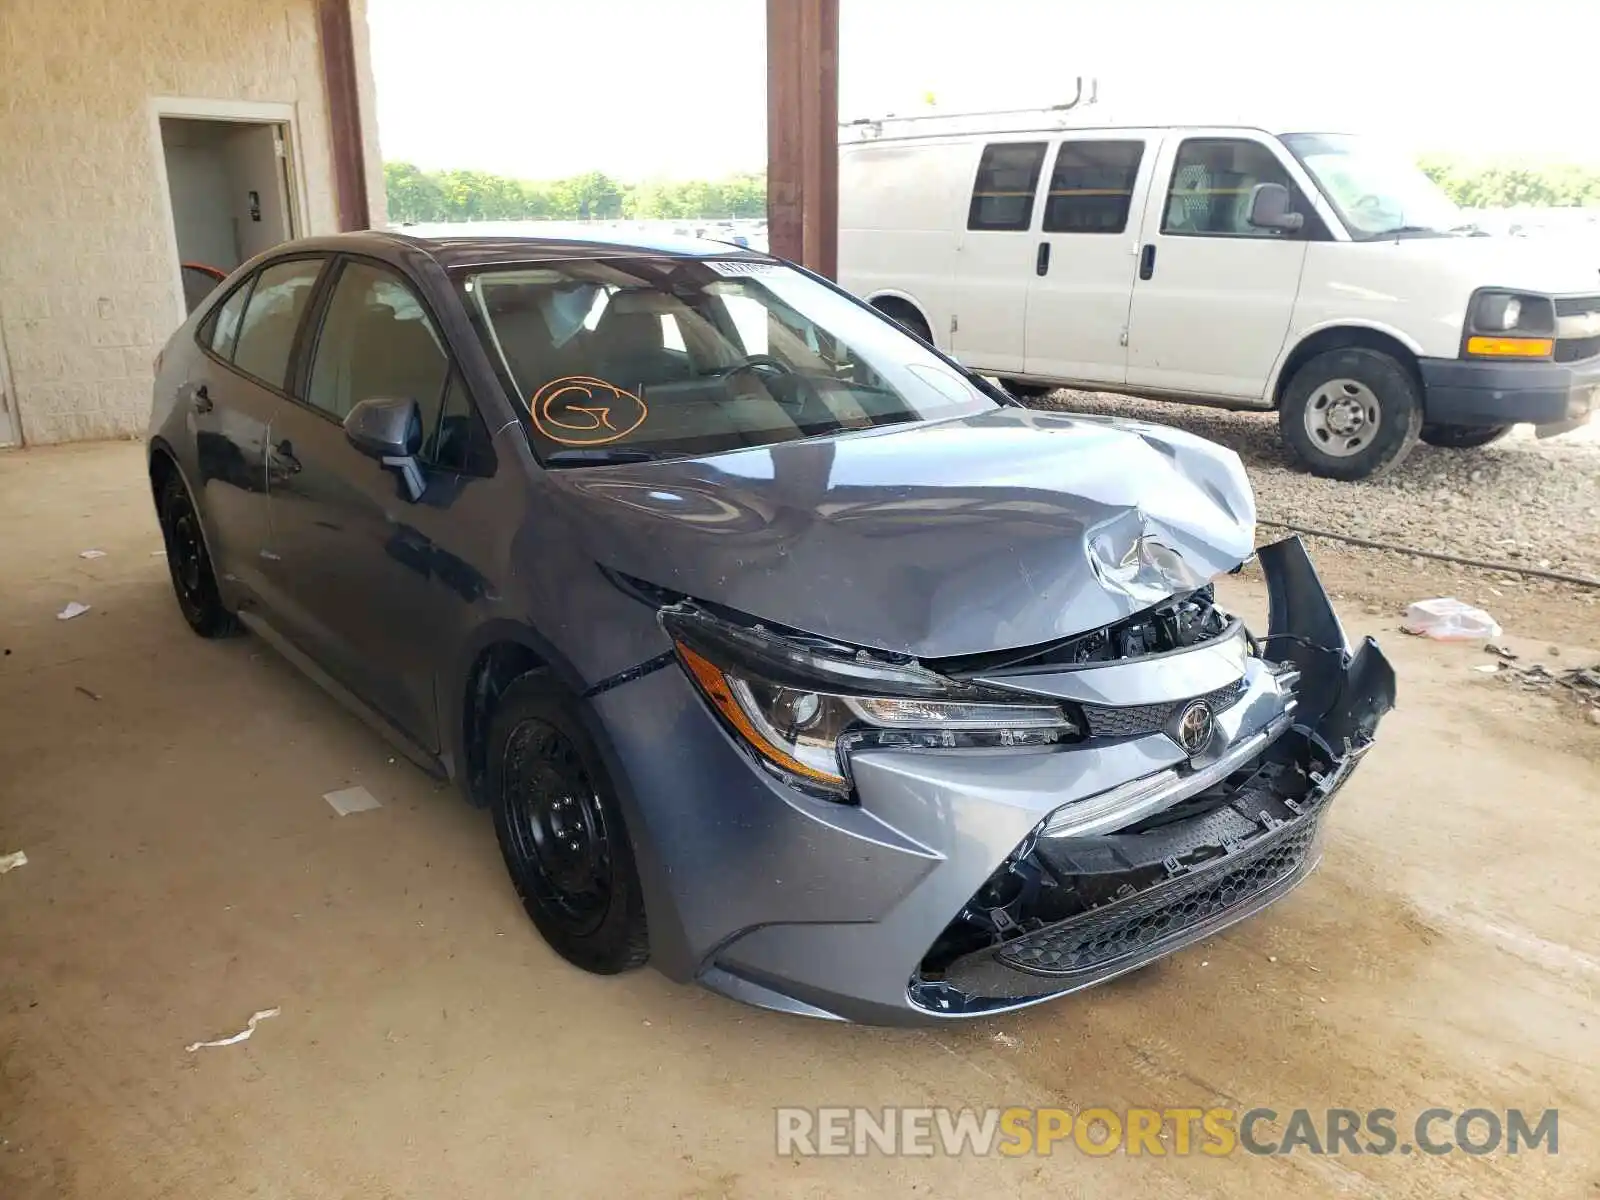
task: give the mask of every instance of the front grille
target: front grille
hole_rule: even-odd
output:
[[[1139,957],[1165,942],[1222,914],[1301,871],[1314,854],[1318,817],[1301,819],[1264,839],[1262,845],[1144,893],[1025,936],[1006,945],[997,956],[1003,964],[1035,974],[1060,976],[1099,971],[1123,959]]]
[[[1130,738],[1162,731],[1177,714],[1196,699],[1204,701],[1218,714],[1236,703],[1246,688],[1246,680],[1242,679],[1199,697],[1144,705],[1117,707],[1086,704],[1082,706],[1090,736],[1108,738]]]
[[[1580,337],[1558,337],[1555,343],[1553,358],[1557,362],[1572,362],[1588,359],[1600,354],[1600,334]],[[1559,323],[1561,318],[1583,317],[1600,312],[1600,296],[1559,298],[1554,303],[1554,311]]]

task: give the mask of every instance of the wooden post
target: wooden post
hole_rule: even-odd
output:
[[[798,262],[832,279],[837,271],[838,0],[767,0],[768,205],[769,245],[773,253]]]
[[[370,228],[364,141],[361,126],[358,78],[349,0],[319,0],[318,13],[339,228],[342,232]]]

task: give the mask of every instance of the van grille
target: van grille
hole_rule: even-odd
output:
[[[1557,337],[1554,350],[1554,361],[1559,362],[1572,362],[1584,360],[1600,355],[1600,332],[1591,335],[1581,336]],[[1554,301],[1554,308],[1559,328],[1562,318],[1579,318],[1592,315],[1600,317],[1600,296],[1558,298]]]

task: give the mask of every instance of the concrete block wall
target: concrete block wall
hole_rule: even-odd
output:
[[[13,399],[25,444],[140,435],[148,418],[154,356],[184,315],[175,287],[173,239],[162,189],[161,148],[151,108],[154,97],[293,104],[304,195],[303,234],[330,233],[338,229],[315,0],[0,0],[0,344],[9,362]],[[373,224],[383,222],[383,190],[366,47],[364,0],[352,2],[362,87]]]

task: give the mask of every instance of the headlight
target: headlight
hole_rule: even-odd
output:
[[[911,662],[869,660],[842,647],[806,646],[772,634],[725,623],[686,604],[662,610],[661,618],[684,667],[724,724],[766,765],[794,784],[820,790],[837,799],[849,795],[848,752],[864,745],[937,748],[1049,745],[1077,737],[1079,728],[1058,704],[1017,703],[1005,695],[947,680]]]
[[[1547,297],[1498,291],[1483,291],[1477,293],[1470,307],[1464,349],[1469,357],[1487,357],[1547,358],[1553,353],[1555,318],[1553,302]]]

